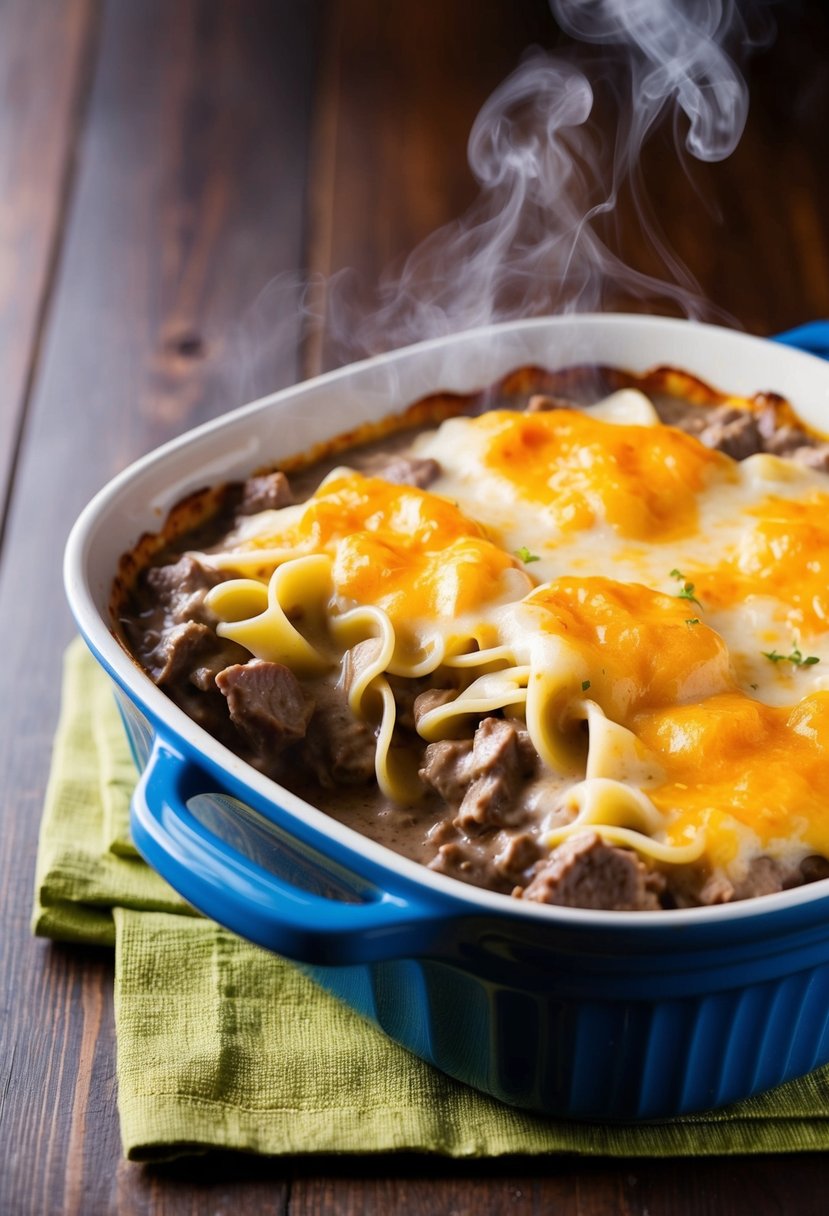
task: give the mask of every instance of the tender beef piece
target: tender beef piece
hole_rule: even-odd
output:
[[[731,406],[701,407],[671,397],[655,398],[653,404],[661,421],[697,437],[707,447],[721,451],[738,461],[763,450],[763,438],[760,428],[758,415],[752,411]]]
[[[806,467],[829,474],[829,443],[821,443],[810,446],[803,446],[795,449],[790,456],[793,461]]]
[[[799,448],[812,445],[809,435],[801,428],[786,424],[779,424],[777,412],[768,406],[757,415],[757,424],[765,452],[788,458]]]
[[[457,696],[456,690],[450,689],[441,689],[429,688],[415,696],[411,708],[413,725],[416,729],[424,715],[432,710],[446,704]]]
[[[632,851],[607,845],[596,832],[584,832],[565,841],[541,864],[528,886],[517,894],[526,899],[551,905],[622,911],[657,910],[660,906],[656,890],[662,886],[661,876],[653,875]]]
[[[799,870],[802,881],[807,883],[821,880],[829,877],[829,859],[819,855],[809,855],[802,860],[800,864]]]
[[[343,662],[343,682],[346,693],[350,691],[356,679],[364,672],[366,668],[376,661],[382,647],[382,642],[377,638],[367,638],[354,646],[346,652]]]
[[[668,396],[654,395],[652,403],[661,422],[666,425],[675,427],[693,435],[699,435],[710,422],[713,411],[706,407],[695,406],[681,399]]]
[[[455,824],[466,832],[478,832],[516,822],[522,814],[519,792],[524,781],[532,772],[537,758],[524,732],[507,720],[489,717],[481,722],[471,743],[467,740],[440,741],[427,746],[419,774],[422,781],[436,790],[448,805],[458,808]]]
[[[264,756],[275,755],[305,736],[315,705],[306,694],[292,671],[282,664],[253,660],[245,664],[236,664],[219,673],[215,679],[216,685],[226,699],[231,720],[256,752]]]
[[[204,600],[207,592],[221,580],[222,575],[203,566],[192,556],[185,554],[174,563],[148,568],[146,575],[146,582],[152,603],[162,612],[167,626],[192,621],[205,621]]]
[[[431,458],[419,458],[402,455],[398,455],[393,458],[385,465],[379,468],[376,475],[392,483],[410,485],[418,488],[425,489],[440,476],[442,471],[439,462]]]
[[[703,875],[697,867],[691,867],[672,877],[671,894],[677,907],[706,906],[753,898],[758,896],[776,893],[820,878],[829,877],[829,860],[816,855],[805,858],[796,869],[766,856],[762,855],[750,861],[743,879],[731,881],[722,874]]]
[[[444,821],[437,831],[430,832],[430,839],[438,843],[437,853],[429,864],[429,868],[478,886],[508,894],[512,892],[517,884],[526,880],[527,873],[539,859],[541,848],[536,840],[527,832],[516,834],[505,831],[483,837],[465,837]]]
[[[497,873],[493,866],[490,854],[473,841],[463,839],[442,844],[428,867],[434,871],[486,889],[509,893],[512,884]]]
[[[755,412],[728,406],[704,408],[668,398],[653,401],[661,421],[695,435],[708,447],[722,451],[738,461],[760,452],[764,452],[792,460],[806,467],[829,473],[829,443],[823,443],[801,428],[780,422],[780,414],[772,399]]]
[[[500,879],[493,869],[489,856],[484,854],[469,841],[452,842],[442,846],[428,867],[434,871],[465,882],[475,886],[505,894],[509,893],[509,884]]]
[[[536,394],[531,396],[526,407],[526,413],[544,412],[559,409],[572,409],[577,408],[573,402],[559,396],[542,394]]]
[[[419,771],[419,777],[427,785],[433,788],[449,806],[459,806],[462,801],[471,780],[471,760],[473,744],[471,740],[442,740],[429,744],[425,749],[422,767]]]
[[[526,873],[537,863],[542,855],[542,847],[537,838],[528,832],[521,832],[515,835],[507,836],[506,843],[494,856],[494,865],[499,874],[514,888],[518,884],[524,882]]]
[[[251,477],[244,483],[241,500],[237,509],[237,515],[251,515],[265,510],[282,508],[293,504],[294,496],[287,476],[280,471]]]
[[[758,429],[762,439],[764,451],[793,460],[797,463],[822,472],[829,472],[829,443],[823,442],[801,428],[786,424],[778,425],[779,415],[773,404],[769,404],[758,413],[757,418]]]
[[[491,717],[482,721],[475,734],[471,762],[472,781],[465,794],[459,809],[456,821],[464,831],[472,832],[516,822],[523,812],[517,796],[524,780],[533,771],[530,759],[522,746],[519,731],[508,721]]]
[[[406,731],[416,732],[418,722],[426,709],[444,704],[456,696],[456,691],[451,689],[433,689],[429,687],[429,677],[415,678],[396,677],[387,673],[386,677],[393,693],[397,707],[397,724]]]
[[[732,883],[723,875],[714,875],[707,878],[701,886],[693,892],[689,900],[687,891],[682,891],[681,897],[676,900],[680,906],[695,906],[700,905],[709,906],[732,902],[735,897],[735,889]]]
[[[161,634],[148,666],[154,681],[161,686],[173,684],[188,679],[192,670],[200,664],[211,648],[215,635],[207,625],[193,621],[188,621],[173,626]]]
[[[790,873],[772,857],[753,857],[749,865],[745,878],[734,884],[734,900],[751,900],[758,895],[775,895],[789,885]]]
[[[804,447],[810,446],[809,441],[809,436],[799,428],[787,425],[780,427],[764,441],[764,450],[769,453],[790,459],[796,451]]]
[[[758,426],[756,417],[752,412],[728,407],[721,407],[707,412],[707,424],[699,433],[699,439],[707,447],[721,451],[736,460],[742,460],[763,450],[763,441]]]
[[[236,664],[246,664],[250,658],[249,652],[242,646],[227,639],[220,638],[214,633],[211,646],[197,656],[198,663],[190,672],[189,679],[191,684],[202,691],[216,689],[216,678],[219,673]]]
[[[335,788],[339,785],[358,785],[373,781],[375,774],[376,736],[365,723],[354,718],[348,705],[345,690],[333,684],[321,684],[316,686],[317,698],[316,709],[310,721],[299,759],[313,781],[327,788]]]

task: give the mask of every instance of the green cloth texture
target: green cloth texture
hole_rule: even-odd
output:
[[[649,1157],[817,1150],[829,1147],[829,1068],[718,1112],[653,1123],[610,1125],[550,1119],[515,1110],[450,1079],[404,1050],[311,982],[299,969],[197,915],[135,854],[128,837],[128,796],[136,777],[108,680],[78,639],[65,654],[63,698],[41,831],[33,922],[35,933],[54,939],[115,945],[115,1009],[121,1130],[125,1154],[133,1160],[159,1160],[218,1147],[268,1154],[418,1151],[461,1157],[557,1153]]]

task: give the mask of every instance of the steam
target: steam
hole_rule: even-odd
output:
[[[671,250],[657,223],[641,168],[642,148],[655,132],[673,124],[673,156],[661,171],[683,173],[688,156],[713,163],[730,155],[741,137],[748,110],[748,90],[738,62],[773,35],[768,0],[549,0],[554,18],[573,42],[554,54],[533,48],[483,105],[468,138],[468,163],[481,191],[467,213],[427,237],[401,265],[389,268],[368,297],[350,271],[338,272],[326,280],[271,284],[269,298],[289,297],[305,316],[311,354],[306,371],[320,370],[314,344],[324,326],[327,365],[484,324],[535,315],[593,311],[638,303],[640,309],[735,323],[704,296],[692,273]],[[639,247],[648,250],[652,274],[630,266],[617,246],[615,223],[620,198],[624,198],[628,225],[633,221]]]
[[[621,0],[549,0],[560,26],[575,38],[588,43],[622,46],[627,52],[631,78],[630,133],[622,143],[622,159],[629,162],[637,155],[648,129],[672,101],[689,121],[685,147],[698,159],[712,161],[724,159],[735,149],[744,128],[748,110],[748,92],[744,79],[725,46],[736,44],[742,51],[755,41],[733,0]]]
[[[557,55],[533,49],[487,100],[474,123],[468,142],[468,163],[481,189],[478,199],[464,216],[432,234],[399,266],[384,274],[371,307],[359,306],[357,285],[350,274],[335,275],[328,287],[326,331],[336,361],[491,322],[548,313],[601,310],[620,298],[695,318],[725,319],[725,314],[705,298],[693,276],[670,249],[653,214],[640,167],[642,149],[649,136],[667,119],[673,120],[677,161],[668,171],[683,172],[682,154],[713,163],[730,155],[741,137],[748,111],[748,89],[736,60],[771,38],[772,26],[762,0],[549,0],[560,28],[581,44]],[[661,273],[647,274],[630,266],[612,245],[612,219],[622,191],[626,191],[640,235]],[[598,86],[617,115],[610,146],[593,121]]]

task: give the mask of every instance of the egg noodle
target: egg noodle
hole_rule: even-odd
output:
[[[611,843],[631,848],[659,866],[705,861],[727,873],[760,853],[796,860],[813,852],[829,857],[829,479],[766,453],[737,462],[660,421],[644,394],[626,389],[594,407],[525,413],[504,410],[448,420],[415,441],[414,455],[439,461],[440,474],[427,491],[339,466],[304,503],[246,516],[216,548],[194,554],[202,564],[230,575],[210,591],[205,604],[220,622],[216,631],[264,660],[287,664],[300,678],[342,669],[351,712],[376,730],[375,776],[382,794],[397,803],[412,803],[422,795],[415,752],[396,729],[398,711],[390,678],[411,679],[452,691],[417,717],[417,733],[426,742],[467,737],[481,716],[497,713],[522,725],[560,790],[559,810],[544,836],[550,848],[589,826]]]

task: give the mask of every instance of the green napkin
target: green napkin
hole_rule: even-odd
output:
[[[561,1152],[622,1156],[665,1156],[813,1150],[829,1148],[829,1068],[722,1111],[652,1124],[602,1125],[547,1119],[515,1110],[448,1078],[411,1055],[310,982],[298,969],[198,916],[134,854],[127,835],[127,800],[135,775],[107,680],[78,640],[66,654],[63,703],[41,831],[34,918],[35,933],[54,938],[115,944],[115,1004],[121,1132],[126,1155],[135,1160],[156,1160],[217,1147],[271,1154],[418,1150],[459,1157]]]

